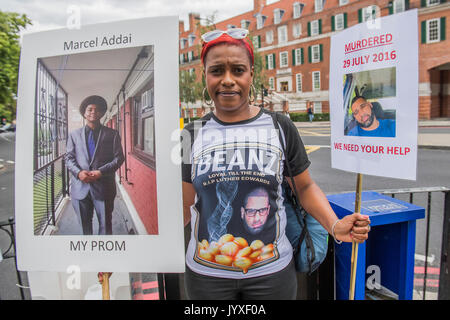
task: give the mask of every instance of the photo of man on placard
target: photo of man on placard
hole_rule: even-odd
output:
[[[158,234],[155,131],[154,50],[154,46],[143,46],[37,58],[37,84],[35,94],[35,111],[33,197],[33,222],[35,235],[119,235]]]
[[[114,208],[114,201],[116,194],[115,171],[120,167],[124,160],[120,137],[118,131],[102,125],[100,121],[107,109],[107,104],[104,98],[94,95],[84,99],[80,106],[80,113],[86,121],[86,125],[70,133],[67,143],[67,151],[65,157],[67,167],[72,175],[70,193],[72,204],[83,230],[83,235],[93,235],[93,211],[95,210],[99,225],[98,235],[112,235],[112,212]]]
[[[366,71],[344,75],[343,98],[344,96],[344,134],[348,136],[383,137],[396,137],[396,110],[397,106],[396,91],[396,67]]]
[[[395,119],[378,119],[375,112],[374,108],[380,108],[378,102],[368,102],[365,97],[361,95],[353,97],[351,104],[351,110],[353,117],[357,124],[352,129],[348,131],[347,135],[352,136],[365,136],[388,137],[395,137]]]

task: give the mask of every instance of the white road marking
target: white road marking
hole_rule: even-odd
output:
[[[427,258],[424,255],[418,254],[416,252],[415,256],[415,260],[419,260],[425,262],[425,260],[427,260],[427,263],[433,263],[435,259],[435,255],[433,254],[426,259]]]

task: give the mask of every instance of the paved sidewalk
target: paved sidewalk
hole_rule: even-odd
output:
[[[441,149],[450,150],[450,129],[448,133],[418,133],[418,144],[419,148],[426,148]],[[434,120],[419,120],[419,128],[450,128],[450,118],[441,118]],[[296,128],[325,128],[330,127],[330,121],[313,121],[312,123],[308,122],[295,122]]]

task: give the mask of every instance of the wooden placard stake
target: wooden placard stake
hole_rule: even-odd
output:
[[[101,276],[101,280],[100,281],[102,285],[102,299],[105,300],[110,300],[110,285],[109,280],[112,273],[106,272],[102,272],[104,273],[99,273],[99,279]]]
[[[351,266],[350,285],[349,296],[349,300],[354,300],[355,289],[356,277],[357,262],[358,254],[358,243],[352,240],[352,245]],[[360,213],[361,209],[361,205],[362,183],[362,174],[358,172],[357,179],[356,191],[355,200],[355,212]]]

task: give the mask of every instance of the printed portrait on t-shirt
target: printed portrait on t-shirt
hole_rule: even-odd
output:
[[[207,261],[215,263],[221,260],[221,267],[225,266],[232,267],[237,257],[241,256],[242,263],[253,265],[271,259],[276,259],[277,255],[274,243],[279,232],[279,221],[276,217],[277,205],[277,189],[269,186],[278,184],[280,165],[280,150],[269,145],[261,143],[256,144],[244,143],[237,146],[233,144],[223,144],[207,150],[194,159],[194,184],[196,188],[202,188],[202,201],[197,202],[197,209],[200,213],[197,238],[199,242],[198,259],[203,262]]]

